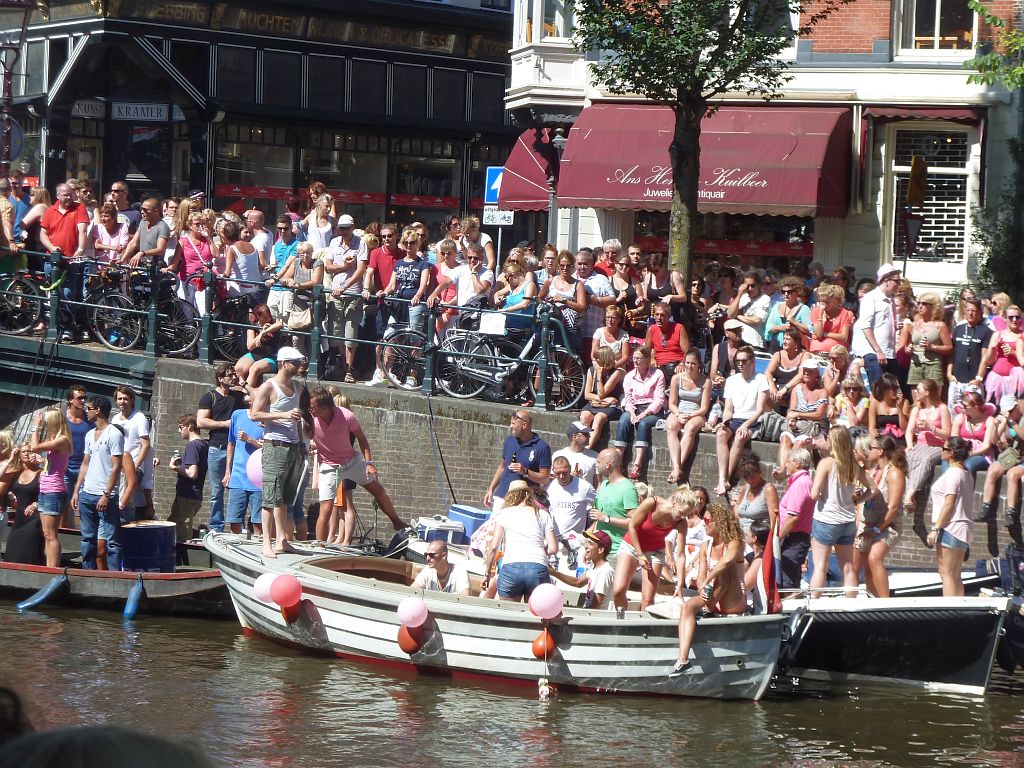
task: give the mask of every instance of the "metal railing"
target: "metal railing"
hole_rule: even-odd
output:
[[[170,356],[196,358],[208,364],[245,355],[245,331],[256,328],[249,320],[249,311],[257,301],[239,295],[229,296],[224,284],[259,286],[257,293],[265,301],[266,282],[245,280],[216,274],[210,267],[185,279],[201,279],[206,311],[200,315],[197,309],[192,321],[199,325],[196,341],[190,349],[171,354],[157,345],[162,325],[170,320],[161,310],[160,263],[151,259],[138,267],[148,275],[148,300],[144,306],[126,277],[121,289],[129,303],[113,308],[97,302],[115,290],[113,282],[91,292],[83,286],[68,290],[68,263],[61,254],[42,254],[23,250],[18,253],[44,257],[50,274],[22,270],[0,275],[0,335],[31,335],[35,328],[14,327],[9,321],[31,315],[47,327],[40,343],[59,344],[60,332],[103,310],[110,314],[139,319],[142,331],[138,343],[125,351],[138,348],[151,357]],[[537,352],[527,359],[502,354],[503,345],[495,343],[490,354],[467,352],[445,346],[446,336],[486,333],[468,329],[449,330],[439,336],[436,322],[442,311],[453,310],[458,313],[506,314],[495,308],[439,303],[426,308],[424,326],[416,330],[423,336],[422,346],[392,342],[389,338],[371,339],[331,334],[326,325],[328,295],[320,283],[309,289],[285,289],[311,296],[312,326],[307,330],[292,330],[285,325],[280,332],[305,340],[310,376],[322,380],[328,356],[338,354],[335,350],[353,341],[360,346],[422,353],[424,374],[418,388],[427,395],[437,392],[436,374],[439,353],[446,359],[470,359],[483,366],[513,367],[527,363],[537,367],[535,408],[546,409],[552,339],[562,350],[573,352],[568,332],[547,302],[533,300],[529,310],[520,310],[514,314],[530,316],[530,325],[523,338],[536,337]],[[127,264],[93,260],[78,262],[89,266],[80,279],[112,266],[131,270]],[[223,355],[216,342],[229,336],[231,328],[235,330],[236,355]],[[411,300],[388,296],[383,300],[392,305],[409,304]],[[73,300],[63,295],[65,291],[82,294],[82,300]],[[357,299],[353,294],[342,298]]]

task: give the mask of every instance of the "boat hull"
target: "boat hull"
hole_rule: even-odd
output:
[[[287,555],[263,562],[258,547],[218,533],[204,540],[223,576],[242,626],[248,631],[316,653],[408,665],[424,672],[469,676],[492,676],[534,685],[543,678],[560,688],[590,691],[712,697],[731,699],[759,699],[769,684],[778,656],[785,620],[780,615],[707,619],[699,624],[691,658],[692,667],[679,678],[667,678],[678,655],[677,622],[630,613],[620,621],[611,612],[566,608],[561,618],[547,624],[557,647],[547,659],[533,657],[533,642],[546,625],[523,604],[416,591],[405,585],[415,566],[411,563],[371,558]],[[303,586],[303,599],[296,619],[289,622],[278,607],[261,602],[252,594],[255,579],[267,572],[294,574]],[[424,598],[430,615],[420,632],[421,646],[409,655],[397,643],[400,626],[396,611],[401,600],[414,594]]]
[[[228,619],[234,616],[230,598],[218,570],[182,569],[174,573],[143,573],[87,570],[74,568],[55,568],[6,562],[0,564],[0,597],[20,599],[34,595],[62,575],[67,576],[67,584],[53,594],[45,603],[116,610],[123,610],[130,593],[141,577],[144,591],[139,610],[148,613]]]
[[[792,657],[783,661],[790,666],[786,674],[840,684],[867,682],[922,686],[930,689],[981,695],[986,691],[1006,615],[1008,600],[1004,598],[821,598],[784,601],[784,614],[802,607],[811,619],[799,642],[792,644]]]

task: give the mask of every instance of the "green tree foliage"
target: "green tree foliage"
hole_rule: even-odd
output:
[[[979,19],[995,30],[995,40],[983,43],[977,50],[975,58],[963,63],[966,69],[972,70],[972,74],[968,77],[968,82],[990,86],[1001,84],[1009,90],[1013,90],[1024,87],[1024,33],[1019,29],[1011,28],[1007,21],[993,14],[978,0],[968,0],[968,7],[979,14]]]
[[[1024,301],[1024,270],[1021,263],[1024,252],[1024,227],[1021,215],[1024,203],[1024,143],[1012,138],[1008,144],[1015,171],[999,196],[998,203],[974,211],[973,239],[986,253],[979,270],[978,280],[981,285],[1008,293],[1016,304]]]
[[[595,81],[615,94],[638,94],[674,109],[675,131],[669,150],[674,186],[670,226],[669,249],[671,267],[687,274],[693,255],[698,196],[701,120],[715,108],[715,99],[726,93],[743,92],[769,100],[778,97],[783,86],[792,78],[788,63],[778,58],[798,37],[806,34],[850,0],[587,0],[577,0],[576,47],[582,52],[600,51],[599,60],[590,64]]]

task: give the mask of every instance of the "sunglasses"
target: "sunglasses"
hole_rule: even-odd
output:
[[[426,552],[424,555],[425,559],[435,559],[442,556],[445,553],[438,553]]]
[[[735,362],[738,364],[744,364],[752,362],[750,358],[735,358]]]
[[[784,295],[789,295],[793,293],[793,289],[780,289],[782,290],[780,292]]]
[[[1022,316],[1020,315],[1006,315],[1006,319],[1009,320],[1020,320]]]

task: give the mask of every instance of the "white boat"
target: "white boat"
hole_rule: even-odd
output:
[[[203,540],[227,586],[240,623],[245,630],[287,644],[341,657],[411,665],[424,671],[469,677],[492,676],[532,686],[545,679],[558,689],[594,692],[622,692],[758,700],[767,689],[778,658],[786,619],[781,615],[705,618],[699,623],[688,669],[680,677],[668,678],[677,657],[677,622],[629,610],[621,620],[613,612],[565,607],[560,618],[544,623],[524,604],[414,590],[410,586],[420,566],[411,562],[373,557],[341,555],[299,545],[297,554],[285,554],[272,559],[262,558],[260,544],[233,535],[211,533]],[[256,579],[265,573],[293,575],[302,586],[301,606],[288,617],[279,607],[258,600],[253,590]],[[399,645],[398,604],[412,594],[423,599],[430,614],[420,630],[419,649],[407,654]],[[545,658],[534,658],[533,643],[546,626],[554,637],[555,651]],[[480,578],[471,576],[475,589]]]
[[[786,647],[779,664],[788,675],[846,685],[864,682],[918,686],[930,690],[979,695],[985,694],[1010,601],[1007,597],[913,597],[875,598],[865,594],[852,598],[830,595],[817,598],[800,597],[783,600],[783,614],[802,612],[809,619]]]

